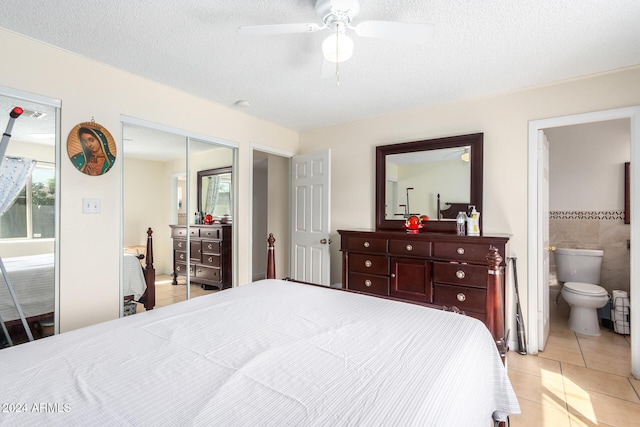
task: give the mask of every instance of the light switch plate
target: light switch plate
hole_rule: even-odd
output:
[[[86,214],[94,214],[101,213],[101,200],[98,198],[83,198],[83,213]]]

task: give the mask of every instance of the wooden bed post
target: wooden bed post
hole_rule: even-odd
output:
[[[267,240],[268,244],[268,248],[267,267],[266,279],[275,279],[276,277],[275,265],[274,246],[275,239],[270,232]]]
[[[153,252],[152,229],[149,227],[147,231],[146,257],[145,258],[145,280],[147,288],[146,291],[146,298],[144,305],[146,310],[152,310],[155,305],[155,270],[153,264]]]
[[[487,284],[487,299],[486,304],[487,326],[496,341],[500,354],[504,357],[508,348],[507,337],[505,337],[504,324],[504,268],[501,264],[503,260],[496,247],[490,246],[489,252],[486,257],[488,265]]]

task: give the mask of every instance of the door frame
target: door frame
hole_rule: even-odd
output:
[[[55,108],[55,134],[54,139],[55,165],[55,169],[54,173],[55,179],[54,224],[54,330],[54,334],[59,334],[61,329],[60,326],[61,317],[60,308],[60,237],[61,207],[60,203],[61,185],[61,161],[62,157],[61,128],[61,117],[62,101],[58,99],[0,85],[0,95],[44,105]]]
[[[249,191],[247,195],[248,199],[248,212],[250,213],[250,217],[248,221],[248,234],[250,237],[250,247],[248,248],[247,277],[251,280],[253,276],[253,245],[259,243],[266,244],[267,235],[262,242],[254,242],[253,237],[253,191],[254,193],[253,177],[254,151],[258,151],[273,155],[282,157],[290,160],[295,155],[294,153],[263,145],[251,142],[250,144],[249,163],[248,172],[249,170],[248,185]],[[289,245],[289,242],[285,242],[280,239],[279,244],[281,246]],[[291,201],[289,199],[289,205],[286,212],[290,212],[290,205]],[[288,176],[290,176],[290,171],[288,171]],[[286,192],[290,191],[287,187]],[[288,272],[284,276],[288,276]]]
[[[542,259],[542,248],[538,243],[538,214],[539,206],[537,201],[539,180],[537,164],[538,160],[538,132],[547,128],[626,118],[630,119],[630,152],[631,164],[640,164],[640,106],[634,106],[530,121],[528,127],[528,234],[527,281],[528,285],[527,300],[527,338],[529,342],[528,350],[530,354],[537,354],[539,346],[538,333],[538,313],[540,308],[538,303],[540,275],[538,269],[538,260]],[[631,242],[640,242],[640,228],[634,225],[640,223],[640,174],[631,167]],[[640,251],[635,251],[633,244],[630,251],[630,258],[631,280],[630,287],[631,313],[640,312],[640,278],[636,278],[634,266],[640,266]],[[631,343],[632,375],[636,378],[640,378],[640,316],[632,316],[630,320],[631,326]]]

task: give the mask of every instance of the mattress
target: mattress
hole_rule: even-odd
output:
[[[264,280],[44,339],[0,351],[0,402],[14,405],[0,417],[1,425],[88,425],[137,426],[141,425],[264,426],[490,426],[492,417],[503,420],[510,413],[519,413],[519,406],[492,337],[483,323],[460,314],[326,288],[276,280]]]

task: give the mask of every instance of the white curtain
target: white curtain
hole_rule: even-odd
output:
[[[218,198],[219,192],[219,185],[220,179],[219,175],[209,176],[209,184],[207,189],[206,200],[206,209],[209,211],[203,213],[208,213],[213,215]]]
[[[0,164],[0,217],[11,207],[19,193],[23,188],[35,165],[35,160],[21,157],[6,157]]]

